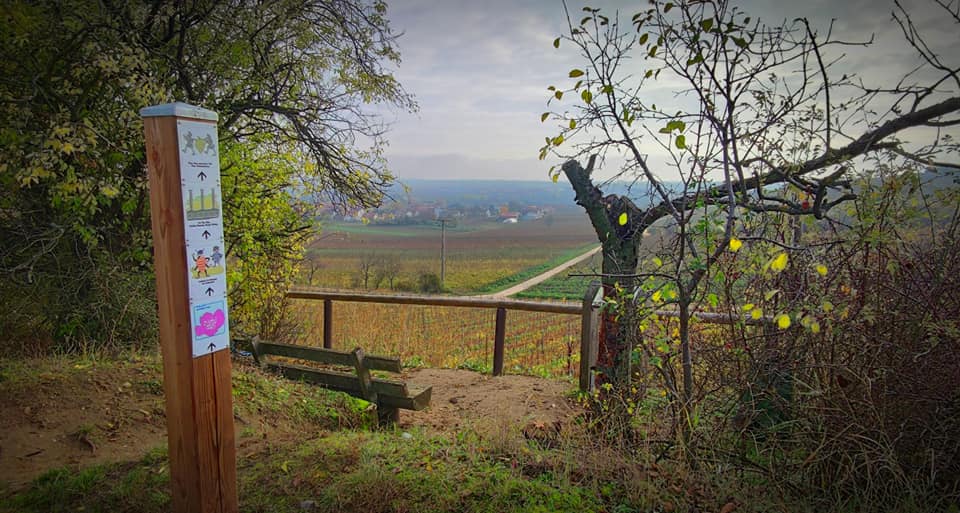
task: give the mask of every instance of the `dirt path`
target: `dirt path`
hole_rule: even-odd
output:
[[[418,369],[410,372],[405,379],[416,386],[433,386],[430,408],[419,412],[401,411],[400,426],[422,426],[443,431],[456,430],[463,427],[486,429],[500,429],[534,424],[551,425],[570,417],[576,410],[565,397],[574,385],[567,382],[528,376],[510,375],[496,377],[465,370],[439,369]]]
[[[30,386],[12,386],[0,377],[0,493],[21,488],[45,471],[63,466],[81,468],[99,463],[137,459],[166,441],[166,420],[159,365],[152,362],[80,369],[81,364],[66,359],[59,361],[28,362],[28,366],[44,367]],[[515,430],[530,426],[553,426],[577,412],[565,397],[573,385],[568,382],[525,376],[494,377],[465,370],[437,369],[416,369],[405,372],[404,379],[416,386],[434,386],[430,408],[420,412],[402,411],[399,427],[404,430],[418,427],[448,433],[463,429],[494,430]],[[255,401],[245,405],[246,395],[235,398],[242,415],[236,418],[237,450],[239,459],[255,451],[262,445],[302,436],[304,427],[278,414],[259,413]]]
[[[602,247],[598,246],[578,256],[528,280],[499,292],[478,297],[497,298],[505,298],[525,290],[545,281],[578,263],[592,256],[600,251]]]

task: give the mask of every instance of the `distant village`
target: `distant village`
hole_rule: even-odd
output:
[[[448,205],[443,201],[429,201],[404,203],[394,202],[378,208],[357,208],[342,212],[329,211],[325,213],[332,219],[345,222],[376,224],[395,224],[399,225],[431,223],[441,219],[499,222],[510,224],[539,220],[553,213],[555,208],[550,206],[522,205],[512,202],[504,205],[466,206],[456,203]]]

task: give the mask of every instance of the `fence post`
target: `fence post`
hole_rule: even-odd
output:
[[[506,313],[506,309],[502,307],[498,307],[496,313],[495,339],[494,344],[493,376],[501,376],[503,373],[504,355],[505,335]]]
[[[162,352],[173,511],[177,513],[236,513],[238,509],[234,423],[232,400],[228,313],[226,302],[226,273],[219,250],[224,247],[222,208],[214,202],[208,206],[204,204],[203,189],[221,186],[216,113],[181,103],[150,106],[140,111],[144,123],[157,291],[160,345]],[[193,203],[193,190],[201,192],[199,210]]]
[[[599,281],[593,281],[588,286],[583,299],[581,326],[580,366],[579,381],[579,389],[583,392],[591,392],[593,387],[592,370],[597,358],[599,317],[594,304],[598,293],[602,293],[602,287]]]
[[[332,299],[324,299],[323,312],[323,347],[330,350],[332,347],[333,319]]]

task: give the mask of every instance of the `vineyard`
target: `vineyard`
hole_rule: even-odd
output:
[[[448,228],[446,234],[446,270],[443,290],[459,294],[491,292],[494,285],[507,286],[549,263],[573,257],[595,243],[596,238],[583,213],[556,213],[552,218],[510,225],[494,222],[477,222]],[[331,223],[324,226],[323,233],[310,247],[301,284],[330,288],[416,290],[417,278],[424,274],[440,275],[441,231],[439,225],[396,226]],[[365,269],[368,273],[366,285],[363,278]]]
[[[438,368],[461,368],[490,373],[492,369],[493,346],[495,329],[495,310],[476,308],[337,302],[333,309],[333,348],[348,349],[359,346],[369,353],[399,356],[405,365]],[[580,316],[540,312],[508,311],[505,333],[504,369],[506,373],[556,377],[576,377],[579,364]],[[323,315],[321,302],[293,299],[293,307],[300,328],[298,343],[320,347],[323,337]]]

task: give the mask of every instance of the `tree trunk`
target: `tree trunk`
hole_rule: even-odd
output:
[[[629,292],[633,289],[638,261],[638,249],[645,230],[649,225],[646,215],[629,198],[615,195],[604,196],[601,190],[594,185],[590,177],[594,162],[592,157],[586,169],[573,159],[565,163],[562,169],[576,192],[576,202],[585,209],[602,245],[602,280],[604,297],[617,297],[617,288]],[[631,375],[631,331],[636,329],[634,312],[628,312],[618,320],[616,311],[605,310],[601,317],[596,369],[598,386],[607,383],[622,385],[629,383]]]

